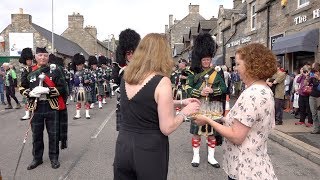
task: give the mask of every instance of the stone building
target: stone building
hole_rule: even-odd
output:
[[[227,10],[220,6],[218,18],[218,27],[212,33],[217,36],[217,40],[219,47],[217,55],[222,57],[228,67],[235,65],[234,59],[236,49],[243,46],[248,43],[257,42],[261,43],[273,50],[274,54],[276,54],[278,59],[283,65],[283,67],[291,72],[299,68],[306,63],[320,62],[320,51],[318,46],[319,42],[320,12],[320,1],[316,0],[298,0],[286,1],[268,0],[251,0],[241,1],[234,0],[234,9]]]
[[[11,22],[0,34],[0,36],[3,41],[0,48],[0,62],[5,62],[13,61],[13,63],[18,63],[17,60],[19,57],[22,49],[26,47],[31,47],[34,51],[36,47],[47,47],[48,52],[52,52],[52,34],[51,32],[32,22],[32,16],[28,14],[23,14],[23,10],[21,8],[19,14],[11,14]],[[54,53],[59,56],[65,59],[69,59],[76,53],[82,53],[86,57],[88,57],[88,53],[77,44],[59,35],[54,34]]]
[[[74,14],[68,16],[68,27],[62,34],[62,36],[68,39],[77,43],[78,44],[91,55],[100,54],[104,55],[109,57],[112,53],[106,45],[102,42],[97,39],[97,31],[96,27],[92,26],[88,26],[84,27],[84,16],[78,13],[72,13]],[[113,46],[115,45],[111,46],[109,47],[115,47]],[[110,41],[113,42],[115,41]]]
[[[183,35],[189,33],[190,27],[197,27],[198,24],[200,20],[205,20],[199,13],[199,5],[191,5],[190,3],[189,8],[189,12],[187,16],[186,16],[181,20],[174,20],[173,22],[173,15],[169,15],[169,25],[164,26],[167,28],[165,30],[167,37],[168,38],[172,49],[174,49],[176,43],[180,43],[179,44],[183,43]]]

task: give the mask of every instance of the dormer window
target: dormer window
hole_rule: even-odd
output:
[[[256,12],[255,8],[256,10],[255,2],[251,3],[251,14],[250,12],[251,16],[251,30],[255,30],[256,28]]]

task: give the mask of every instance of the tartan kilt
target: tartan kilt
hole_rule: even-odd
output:
[[[217,144],[216,145],[218,146],[222,144],[222,137],[218,132],[213,129],[213,127],[207,124],[208,125],[199,126],[193,121],[191,121],[190,126],[190,133],[194,135],[197,135],[202,136],[200,135],[207,136],[214,136],[216,139]]]
[[[105,95],[104,90],[103,83],[98,82],[96,88],[96,95],[99,96],[104,96]]]

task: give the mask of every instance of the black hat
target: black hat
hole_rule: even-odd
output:
[[[74,55],[72,60],[74,65],[78,65],[86,63],[85,62],[85,57],[82,55],[78,53]]]
[[[99,64],[102,65],[102,64],[107,65],[107,58],[104,56],[100,56],[98,57],[99,61]]]
[[[55,64],[63,67],[64,66],[63,59],[54,55],[55,54],[50,54],[49,57],[49,63],[51,64]]]
[[[33,60],[34,56],[33,58],[33,54],[31,48],[24,48],[21,53],[21,57],[19,58],[19,62],[23,64],[26,64],[26,60]]]
[[[210,57],[212,58],[214,56],[217,49],[217,45],[215,41],[213,40],[212,36],[208,33],[202,33],[197,36],[195,40],[192,52],[191,63],[191,67],[190,69],[196,73],[199,73],[201,70],[202,69],[201,64],[201,59],[206,57]]]
[[[44,48],[37,47],[36,50],[36,54],[41,53],[48,53],[46,49],[46,47],[42,47]]]
[[[123,31],[122,31],[119,36],[119,45],[117,46],[116,53],[116,61],[120,64],[118,65],[122,66],[126,65],[126,61],[125,57],[126,53],[127,52],[131,51],[134,52],[140,41],[140,36],[138,33],[131,29],[127,29]]]
[[[90,67],[92,65],[97,65],[98,63],[97,58],[94,56],[89,56],[88,61],[88,66]]]

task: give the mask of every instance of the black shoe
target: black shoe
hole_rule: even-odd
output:
[[[297,119],[300,119],[300,116],[298,115],[293,116]]]
[[[12,105],[7,105],[9,106],[5,107],[5,109],[13,109]]]
[[[278,125],[282,125],[283,124],[282,120],[280,123],[280,121],[276,121],[275,124]]]
[[[311,134],[320,134],[320,131],[312,131]]]
[[[41,160],[33,160],[29,166],[28,165],[27,170],[31,170],[42,164],[44,162]]]
[[[54,169],[56,169],[60,167],[60,164],[58,160],[57,159],[53,159],[52,161],[51,159],[51,167]]]
[[[199,163],[191,163],[193,167],[198,167],[199,165]]]
[[[63,149],[66,149],[67,147],[67,141],[61,141],[61,147],[59,148]]]
[[[219,163],[213,164],[212,164],[208,162],[209,164],[215,168],[220,168],[220,167]]]
[[[4,102],[0,103],[3,105],[8,105]]]

